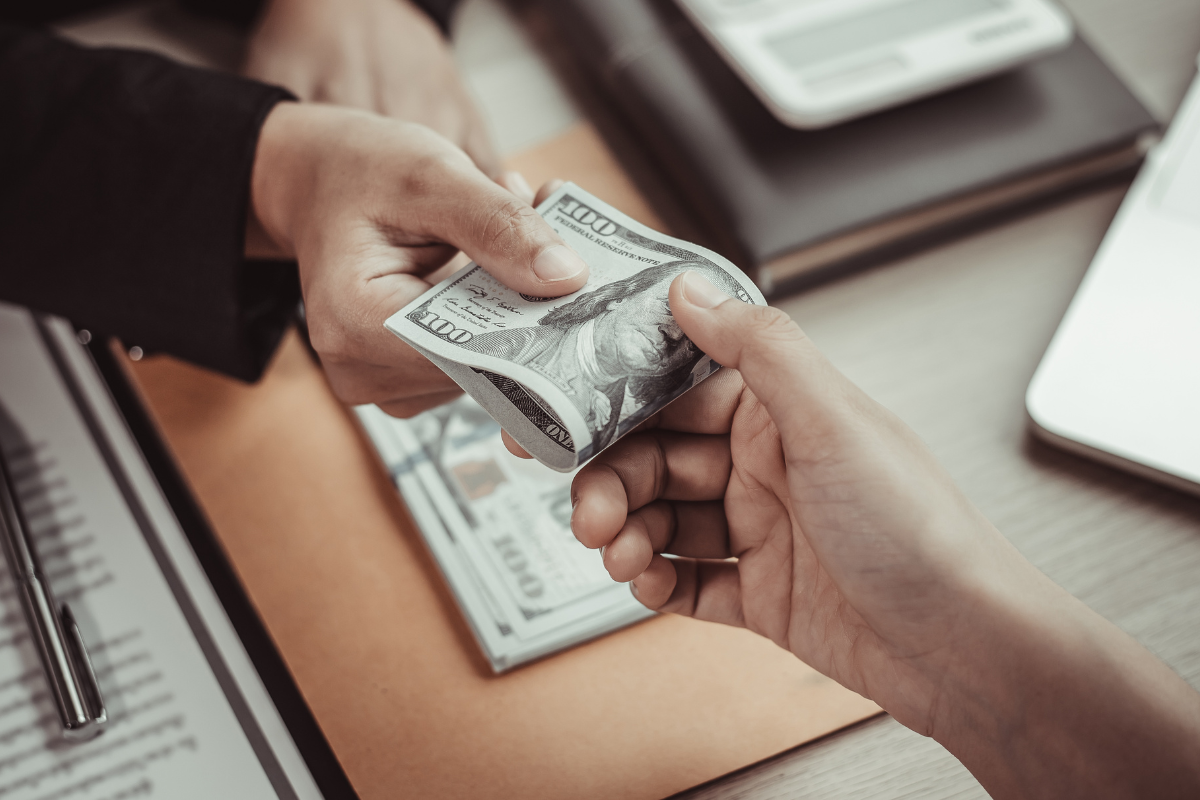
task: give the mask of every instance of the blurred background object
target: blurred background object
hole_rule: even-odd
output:
[[[755,94],[782,123],[802,129],[826,127],[990,76],[1066,47],[1074,36],[1072,21],[1058,6],[1045,0],[741,0],[677,0],[702,33]]]
[[[1200,81],[1195,81],[1164,141],[1152,153],[1133,186],[1030,385],[1026,401],[1034,432],[1048,442],[1192,493],[1200,494],[1200,349],[1200,273],[1196,263],[1200,245]]]
[[[1113,177],[1130,175],[1144,153],[1143,137],[1157,128],[1150,115],[1082,39],[1067,49],[988,79],[822,130],[796,130],[777,120],[680,10],[676,0],[564,0],[543,6],[563,44],[560,59],[576,68],[615,117],[613,124],[602,129],[634,178],[660,180],[693,234],[756,276],[764,291],[797,289],[911,251],[1023,205]]]

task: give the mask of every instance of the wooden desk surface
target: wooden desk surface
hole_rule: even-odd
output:
[[[779,302],[852,378],[917,429],[976,503],[1048,575],[1144,643],[1194,685],[1200,687],[1200,501],[1032,443],[1026,432],[1023,396],[1030,377],[1120,201],[1122,191],[1113,189],[1056,206],[919,255]],[[690,798],[983,798],[983,790],[950,754],[887,718],[879,718],[684,794]],[[579,113],[496,0],[466,0],[456,34],[463,71],[477,92],[501,148],[511,153],[568,127]],[[1085,35],[1160,119],[1168,119],[1191,79],[1200,40],[1200,1],[1188,0],[1065,0]],[[80,30],[82,36],[111,37],[102,27]],[[503,93],[488,90],[507,79]],[[216,49],[235,53],[223,39]]]

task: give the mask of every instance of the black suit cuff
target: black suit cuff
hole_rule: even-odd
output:
[[[120,337],[148,351],[164,351],[243,379],[254,380],[261,372],[289,322],[300,294],[294,266],[244,263],[243,255],[250,182],[260,126],[276,104],[292,96],[283,90],[239,78],[187,67],[147,53],[78,47],[48,35],[0,26],[0,157],[0,298],[70,318],[76,325]]]
[[[266,0],[179,0],[182,7],[197,15],[224,20],[243,27],[252,25],[261,13]],[[413,0],[414,4],[422,8],[434,20],[444,33],[448,34],[452,17],[459,0]],[[334,3],[339,0],[329,0]]]

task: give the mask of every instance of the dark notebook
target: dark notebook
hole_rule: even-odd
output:
[[[1081,39],[1065,50],[989,80],[824,130],[797,131],[778,123],[670,0],[554,0],[544,5],[563,47],[607,99],[672,196],[714,245],[769,286],[812,282],[910,247],[1004,209],[1102,178],[1131,172],[1143,158],[1146,134],[1158,129],[1153,118]]]

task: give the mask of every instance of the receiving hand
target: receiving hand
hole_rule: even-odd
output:
[[[391,415],[409,416],[452,399],[460,390],[445,374],[383,327],[384,320],[426,291],[439,276],[434,274],[461,251],[505,284],[529,295],[556,297],[581,289],[588,275],[587,266],[533,208],[534,194],[521,176],[510,172],[499,186],[482,173],[462,151],[426,128],[348,109],[306,103],[281,103],[268,115],[261,132],[252,177],[252,214],[246,242],[249,255],[295,257],[298,263],[310,338],[338,398],[352,404],[375,403]],[[543,187],[543,197],[556,187]]]
[[[633,582],[635,595],[650,608],[748,628],[774,640],[818,670],[875,701],[908,727],[935,738],[960,758],[994,797],[1200,797],[1200,696],[1140,645],[1036,571],[964,497],[914,433],[839,373],[783,312],[730,300],[697,273],[684,273],[671,285],[670,305],[677,323],[699,348],[727,367],[580,470],[574,481],[572,529],[583,544],[603,550],[603,562],[614,579]]]
[[[643,429],[599,456],[575,478],[573,530],[584,545],[604,548],[604,563],[615,580],[632,581],[638,599],[650,608],[746,627],[768,637],[834,679],[878,701],[912,727],[927,732],[933,724],[938,666],[949,661],[970,632],[963,629],[965,592],[999,562],[1012,560],[1009,544],[964,499],[911,430],[860,391],[831,366],[783,311],[733,302],[696,273],[685,273],[671,286],[670,301],[676,320],[697,346],[728,368],[666,408]]]
[[[244,71],[247,76],[286,87],[305,100],[356,107],[429,127],[463,148],[484,172],[494,176],[499,172],[498,162],[478,113],[462,85],[447,42],[427,14],[407,0],[270,0],[250,41]]]

